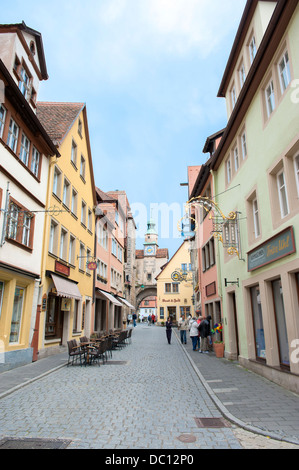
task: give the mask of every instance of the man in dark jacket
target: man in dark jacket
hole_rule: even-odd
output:
[[[199,327],[198,327],[200,334],[201,339],[200,346],[200,352],[203,353],[208,353],[208,338],[211,334],[210,325],[211,316],[209,315],[201,321]]]

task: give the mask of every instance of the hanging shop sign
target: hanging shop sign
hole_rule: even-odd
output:
[[[296,252],[295,242],[294,235],[293,227],[289,227],[248,253],[248,271],[252,271],[278,260],[291,254]]]
[[[97,262],[93,261],[91,263],[90,261],[87,265],[87,268],[90,270],[96,270],[97,268]]]

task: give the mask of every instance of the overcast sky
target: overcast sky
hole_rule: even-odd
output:
[[[179,185],[187,181],[187,166],[200,165],[208,158],[202,152],[206,138],[227,125],[225,99],[216,97],[222,76],[245,5],[245,0],[61,0],[44,1],[1,0],[1,23],[20,23],[23,19],[28,26],[42,33],[49,79],[41,85],[38,100],[86,102],[96,185],[104,191],[120,189],[126,191],[138,226],[137,248],[142,248],[145,226],[151,207],[159,229],[161,248],[169,248],[171,257],[182,242],[176,227],[188,197],[187,188]]]

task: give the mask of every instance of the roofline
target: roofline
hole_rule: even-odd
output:
[[[12,98],[14,101],[13,105],[19,105],[19,112],[21,116],[26,112],[26,118],[31,121],[31,125],[35,126],[42,136],[45,142],[49,148],[49,155],[55,155],[59,157],[61,156],[56,146],[44,128],[29,104],[25,98],[6,67],[2,60],[0,58],[0,71],[3,75],[7,83],[5,86],[5,95],[11,102]]]
[[[273,57],[273,51],[270,49],[276,50],[298,4],[298,1],[288,0],[279,0],[271,18],[269,24],[248,74],[233,111],[231,115],[224,133],[215,152],[212,157],[211,162],[211,170],[217,170],[237,131],[245,115],[252,100],[252,96],[256,93]]]
[[[163,265],[160,272],[155,278],[157,280],[159,276],[160,276],[167,266],[172,260],[176,255],[185,243],[189,241],[188,240],[184,240],[173,255],[168,261],[165,265]]]
[[[26,42],[21,40],[23,39],[20,36],[20,31],[25,31],[34,36],[37,42],[40,67],[41,77],[42,79],[47,80],[49,77],[46,64],[44,49],[43,45],[42,36],[40,32],[29,27],[28,27],[24,21],[21,23],[9,24],[1,24],[0,29],[6,29],[9,31],[16,32],[19,36],[22,43],[28,54],[28,55],[32,55],[28,47]]]

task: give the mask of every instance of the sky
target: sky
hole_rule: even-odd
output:
[[[188,199],[188,188],[179,184],[187,182],[187,167],[203,164],[208,157],[202,151],[207,137],[225,127],[227,120],[225,99],[216,97],[245,5],[247,0],[132,0],[38,0],[11,0],[7,2],[1,1],[1,24],[24,22],[42,34],[49,79],[40,85],[38,101],[86,102],[93,163],[96,186],[104,191],[125,190],[127,195],[137,227],[136,249],[142,249],[147,220],[152,216],[157,224],[160,248],[168,248],[171,257],[183,241],[177,227],[178,222],[185,212],[184,205]]]

